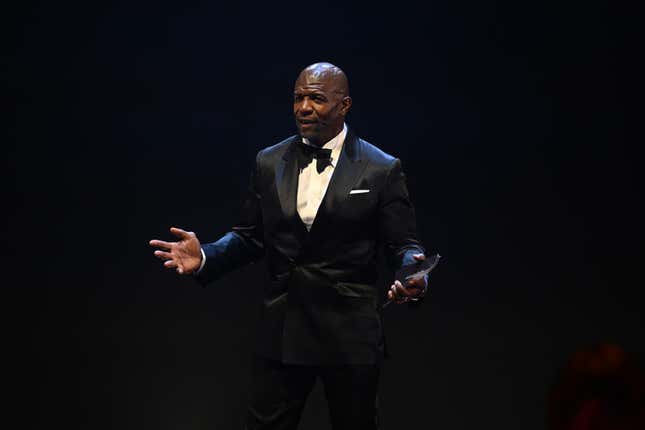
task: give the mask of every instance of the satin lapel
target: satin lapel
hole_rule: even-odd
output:
[[[296,216],[296,204],[298,181],[298,167],[297,158],[295,153],[297,137],[294,138],[284,153],[281,161],[276,168],[276,185],[283,213],[288,220]]]
[[[349,130],[337,164],[335,168],[324,198],[318,211],[311,229],[311,234],[319,230],[324,231],[323,225],[326,224],[330,214],[337,210],[339,203],[347,199],[352,188],[358,181],[363,173],[369,162],[366,160],[361,159],[361,149],[359,139]]]

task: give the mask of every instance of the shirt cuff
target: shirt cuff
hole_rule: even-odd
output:
[[[199,268],[195,271],[195,275],[199,275],[203,269],[206,263],[206,257],[204,252],[202,248],[200,248],[201,254],[201,260]]]

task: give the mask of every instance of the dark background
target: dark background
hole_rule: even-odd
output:
[[[254,330],[264,272],[263,264],[247,267],[205,289],[162,268],[146,243],[152,238],[169,238],[169,225],[194,230],[203,241],[214,241],[233,224],[256,151],[296,132],[291,113],[291,87],[300,69],[315,61],[331,61],[348,72],[354,105],[347,122],[360,136],[402,159],[424,243],[446,259],[433,275],[430,297],[419,310],[391,306],[386,313],[386,330],[392,355],[383,368],[381,390],[383,428],[543,429],[547,394],[558,370],[575,348],[601,341],[614,342],[643,357],[642,199],[638,170],[642,154],[634,125],[640,111],[636,12],[601,3],[442,0],[425,3],[245,3],[136,1],[22,3],[2,13],[2,50],[5,196],[3,301],[10,404],[25,428],[56,424],[85,429],[237,429],[245,406]],[[326,404],[317,387],[300,428],[327,429]]]

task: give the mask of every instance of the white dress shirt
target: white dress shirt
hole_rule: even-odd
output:
[[[310,230],[327,189],[334,170],[337,164],[347,132],[347,128],[345,123],[340,133],[322,146],[325,149],[331,149],[331,163],[327,165],[321,173],[318,173],[315,158],[311,163],[300,170],[299,175],[297,197],[297,212],[308,230]],[[303,143],[310,145],[307,139],[303,138]]]

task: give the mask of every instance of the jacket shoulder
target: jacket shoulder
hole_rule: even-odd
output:
[[[258,152],[257,157],[258,162],[262,161],[269,162],[276,161],[281,158],[290,147],[292,142],[294,142],[298,137],[297,135],[293,135],[271,146],[263,148]]]
[[[387,153],[376,146],[370,143],[363,139],[359,138],[358,140],[360,145],[361,151],[361,156],[376,165],[386,167],[392,166],[397,160],[397,158]]]

